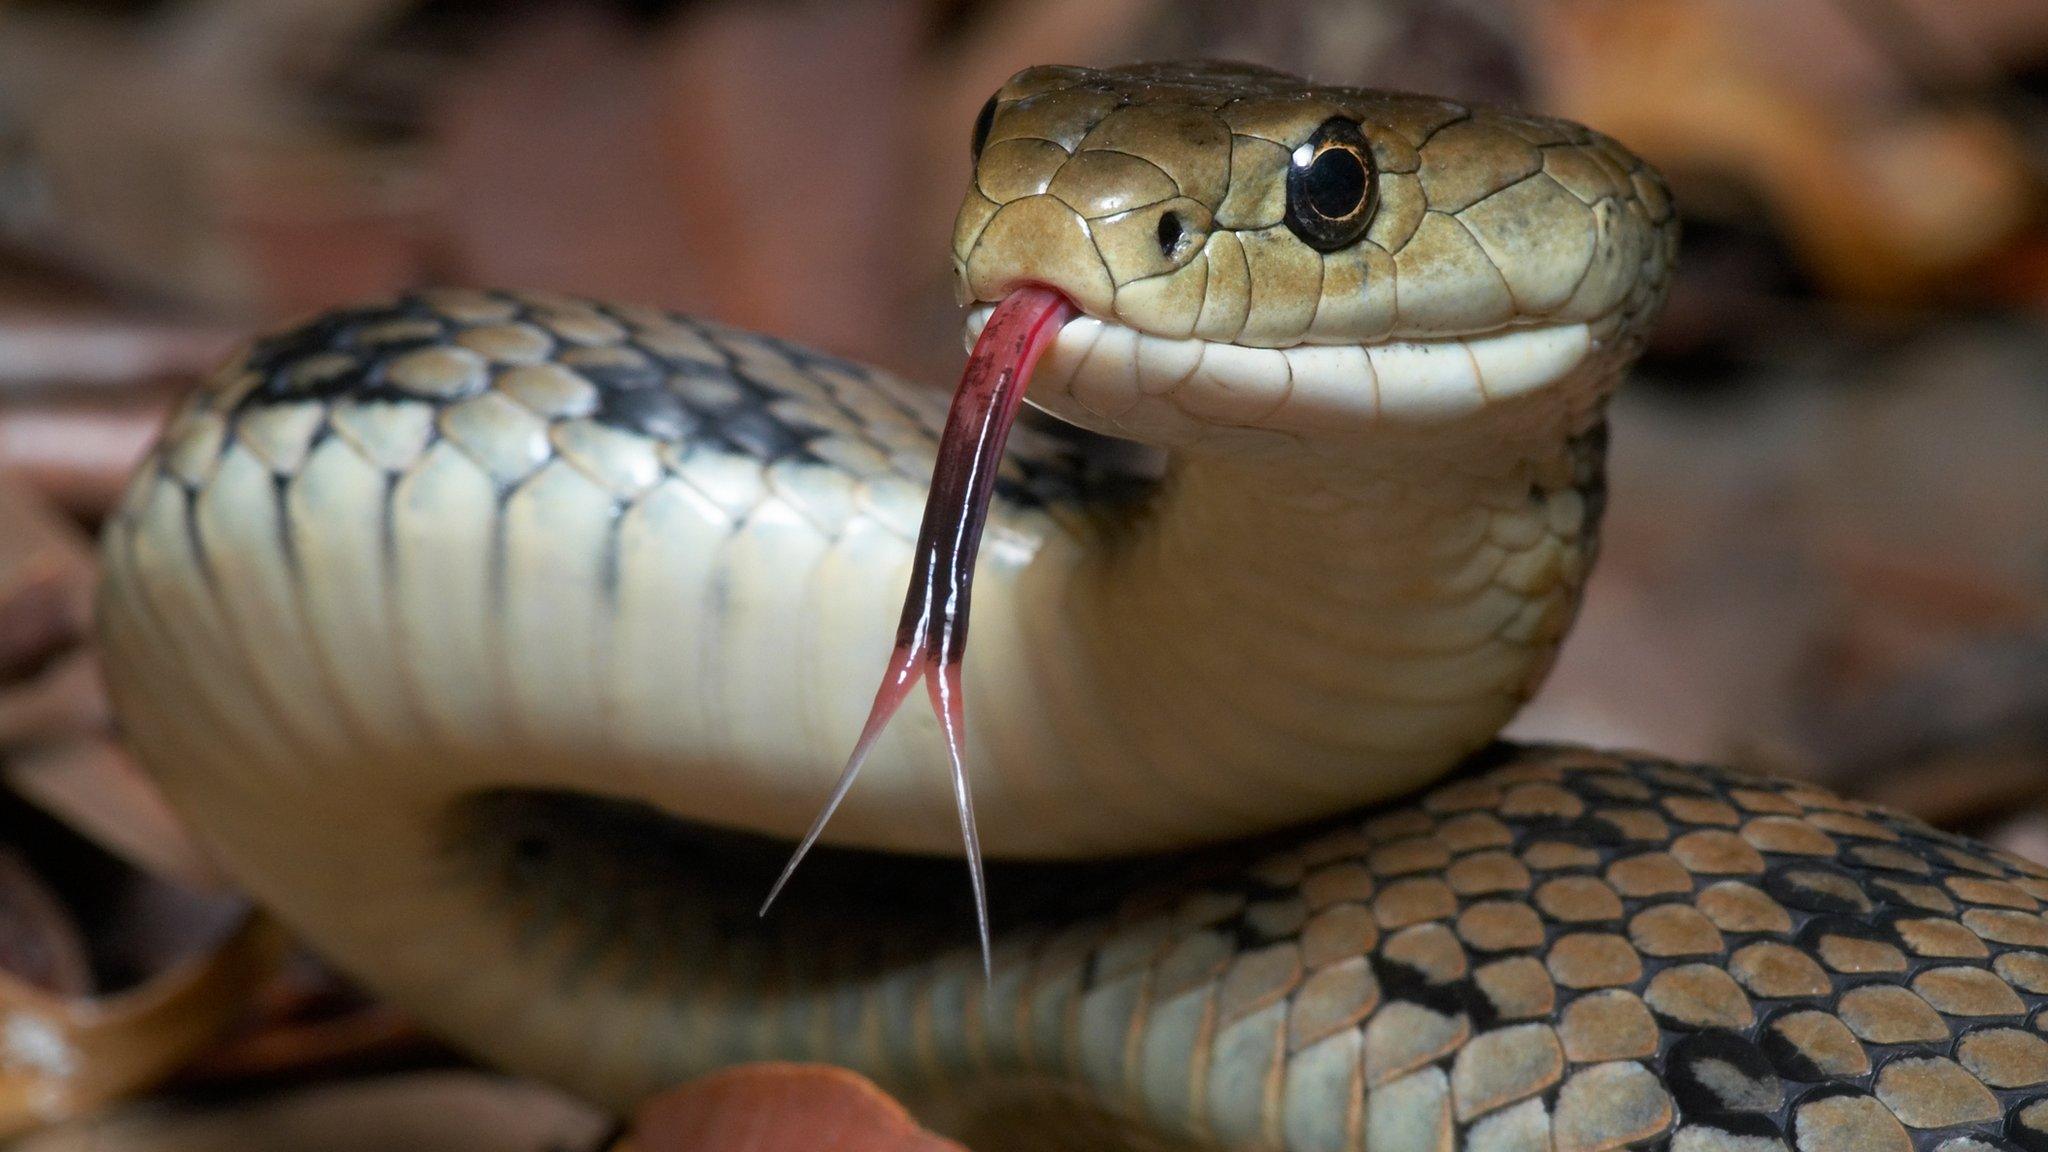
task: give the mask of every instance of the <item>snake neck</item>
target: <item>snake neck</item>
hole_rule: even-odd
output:
[[[1260,459],[1197,453],[1175,456],[1153,500],[1134,518],[1106,522],[1071,554],[1054,550],[1040,566],[1032,665],[1067,754],[1103,765],[1097,794],[1111,804],[1131,778],[1186,796],[1188,819],[1213,819],[1218,829],[1280,822],[1407,792],[1490,739],[1539,684],[1573,615],[1592,555],[1603,497],[1601,391],[1588,389],[1576,404],[1552,399],[1486,409],[1452,429],[1384,427],[1337,449]]]

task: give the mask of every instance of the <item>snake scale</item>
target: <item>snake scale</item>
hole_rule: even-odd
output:
[[[1551,662],[1591,560],[1602,499],[1603,401],[1640,346],[1668,279],[1676,223],[1659,177],[1615,143],[1574,124],[1415,96],[1323,87],[1243,65],[1025,70],[984,111],[952,253],[971,332],[1019,285],[1049,285],[1076,307],[1030,382],[1033,403],[1072,426],[1154,448],[1141,460],[1056,425],[1020,429],[996,482],[966,681],[981,686],[967,732],[996,926],[991,976],[976,958],[937,732],[928,717],[897,724],[775,912],[753,907],[839,769],[903,585],[946,398],[840,359],[693,318],[551,296],[446,289],[334,313],[251,346],[178,413],[106,530],[100,628],[119,715],[142,758],[237,878],[342,966],[480,1056],[619,1107],[716,1065],[785,1056],[861,1068],[989,1148],[1067,1133],[1093,1146],[1461,1152],[1669,1147],[1680,1152],[2043,1152],[2048,1149],[2048,870],[1808,786],[1606,752],[1490,743]]]

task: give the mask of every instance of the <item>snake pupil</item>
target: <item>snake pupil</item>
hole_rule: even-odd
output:
[[[1358,208],[1364,196],[1366,174],[1356,154],[1333,148],[1319,154],[1308,171],[1304,184],[1309,203],[1322,215],[1334,218],[1348,216]]]
[[[1286,224],[1296,236],[1320,253],[1344,248],[1362,236],[1371,223],[1376,198],[1370,147],[1356,122],[1339,117],[1324,122],[1294,153],[1286,178]]]

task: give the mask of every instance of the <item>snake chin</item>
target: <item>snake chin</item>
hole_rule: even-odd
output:
[[[1477,335],[1356,345],[1310,343],[1269,349],[1201,339],[1161,336],[1085,314],[1067,323],[1039,365],[1030,387],[1029,402],[1064,420],[1103,434],[1168,446],[1190,446],[1256,432],[1277,433],[1290,445],[1321,440],[1344,441],[1382,428],[1442,424],[1559,387],[1588,382],[1599,345],[1589,324],[1573,323],[1518,327]],[[964,330],[970,347],[994,308],[985,304],[972,308]]]

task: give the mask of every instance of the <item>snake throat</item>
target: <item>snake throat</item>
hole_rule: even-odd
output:
[[[965,700],[960,669],[966,643],[975,560],[988,515],[1002,453],[1036,362],[1078,310],[1061,292],[1032,284],[1012,291],[994,309],[974,346],[947,415],[913,555],[913,566],[893,649],[863,728],[832,792],[763,902],[764,916],[846,797],[872,748],[919,679],[923,679],[945,739],[957,811],[973,892],[984,973],[989,970],[991,949],[985,878],[965,760]]]

